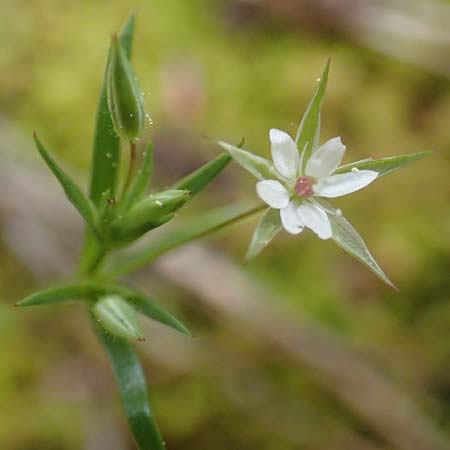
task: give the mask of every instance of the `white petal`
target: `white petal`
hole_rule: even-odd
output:
[[[298,207],[297,212],[301,220],[302,220],[306,227],[310,228],[313,232],[317,234],[319,238],[323,239],[327,239],[331,238],[332,234],[331,226],[327,215],[325,211],[318,206],[310,203],[303,203]]]
[[[280,215],[282,224],[284,228],[288,233],[296,235],[300,233],[303,229],[304,225],[300,217],[297,213],[297,206],[294,202],[290,202],[285,208],[280,209]]]
[[[299,156],[296,144],[288,134],[280,130],[274,129],[270,129],[270,135],[272,158],[276,168],[281,175],[289,179],[293,179],[297,176]]]
[[[327,142],[318,148],[311,156],[307,162],[305,170],[306,175],[316,178],[321,179],[330,175],[336,170],[340,163],[347,147],[343,145],[340,137],[336,137],[327,141]]]
[[[273,208],[278,209],[283,208],[287,206],[289,202],[289,193],[285,188],[279,181],[273,180],[264,180],[256,183],[256,190],[259,197],[266,203]]]
[[[367,170],[358,170],[360,171],[351,172],[329,176],[313,186],[313,189],[316,194],[322,197],[333,198],[345,195],[354,192],[363,188],[375,180],[378,176],[378,172]]]

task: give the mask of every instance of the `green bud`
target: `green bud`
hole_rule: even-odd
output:
[[[124,49],[117,36],[115,34],[112,39],[108,64],[106,78],[106,90],[109,110],[114,127],[118,135],[124,139],[132,141],[138,137],[143,126],[144,120],[144,110],[142,94],[138,81],[133,69]]]
[[[186,203],[191,197],[190,191],[184,190],[169,190],[151,195],[139,201],[126,212],[123,217],[116,219],[112,224],[112,235],[114,241],[121,244],[126,243],[138,238],[146,232],[163,224],[170,220],[176,211]]]
[[[117,295],[109,295],[98,300],[92,309],[92,313],[99,321],[104,328],[112,334],[122,338],[142,340],[143,336],[141,331],[137,322],[137,312],[130,304]]]

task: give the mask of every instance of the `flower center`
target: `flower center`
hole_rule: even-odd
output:
[[[313,185],[314,180],[310,177],[304,176],[300,176],[297,180],[294,187],[294,191],[297,196],[302,197],[309,197],[313,195]]]

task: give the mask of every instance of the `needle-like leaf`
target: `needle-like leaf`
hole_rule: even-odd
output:
[[[66,195],[69,200],[79,212],[86,222],[92,228],[93,232],[97,232],[97,223],[96,212],[94,207],[89,199],[76,184],[58,165],[34,133],[34,139],[38,150],[41,156],[57,179],[64,190]]]
[[[149,395],[144,373],[137,356],[130,343],[123,339],[112,336],[106,332],[99,325],[95,318],[93,321],[95,330],[100,341],[106,350],[110,360],[119,389],[125,412],[128,422],[139,450],[165,450],[165,446],[150,408],[149,399]]]
[[[44,305],[69,302],[79,299],[91,293],[91,288],[89,284],[84,282],[72,283],[51,287],[34,293],[17,302],[15,306],[20,306],[22,307],[27,306]]]
[[[216,178],[229,163],[231,161],[231,157],[227,154],[222,154],[205,164],[190,174],[180,180],[172,186],[172,189],[186,190],[190,191],[191,195],[194,195],[208,185],[212,180]]]

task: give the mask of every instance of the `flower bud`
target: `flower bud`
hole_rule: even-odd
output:
[[[144,110],[142,94],[135,74],[130,62],[120,41],[115,34],[112,39],[108,64],[106,78],[106,92],[109,110],[114,127],[118,135],[124,139],[132,141],[138,137],[143,126],[144,120]]]
[[[127,339],[133,339],[142,340],[143,336],[141,331],[137,322],[137,314],[135,309],[123,299],[116,295],[110,295],[99,299],[93,307],[92,312],[106,330],[115,335]]]
[[[151,195],[139,201],[127,211],[123,217],[117,219],[112,224],[112,236],[114,241],[121,244],[126,243],[138,238],[146,232],[163,224],[171,219],[176,211],[188,201],[190,197],[190,191],[184,190],[169,190]]]

